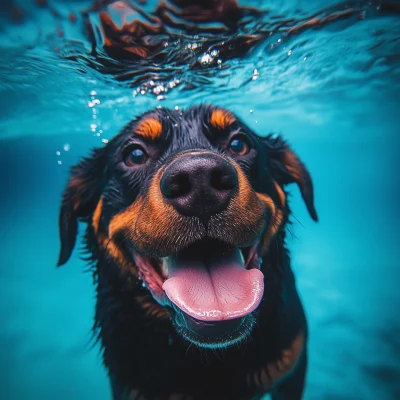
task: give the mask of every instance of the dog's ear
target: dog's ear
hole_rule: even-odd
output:
[[[297,183],[308,211],[311,217],[314,221],[318,221],[318,217],[314,205],[314,192],[312,179],[306,167],[281,136],[269,135],[267,137],[262,139],[266,146],[272,175],[279,185],[283,185],[293,183]]]
[[[72,167],[69,181],[63,194],[59,217],[59,231],[61,246],[58,262],[58,266],[65,264],[68,260],[74,247],[78,230],[78,219],[87,217],[93,213],[101,195],[106,159],[106,148],[100,148],[93,150],[91,155]]]

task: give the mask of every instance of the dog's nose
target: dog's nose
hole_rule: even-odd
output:
[[[160,183],[161,191],[165,199],[181,214],[188,216],[195,216],[202,219],[206,219],[226,209],[230,200],[238,188],[238,178],[236,170],[230,162],[217,155],[208,153],[204,154],[189,154],[181,156],[170,164],[166,169]]]

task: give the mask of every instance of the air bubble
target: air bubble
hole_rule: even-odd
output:
[[[164,88],[162,85],[160,85],[156,86],[153,90],[153,93],[157,95],[161,93],[162,91],[163,93],[165,89]]]
[[[201,63],[203,66],[211,64],[213,61],[213,56],[212,58],[210,54],[205,53],[201,58]]]

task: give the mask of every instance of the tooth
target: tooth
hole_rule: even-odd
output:
[[[245,262],[243,255],[242,250],[239,249],[240,259],[241,262],[244,266]]]
[[[169,270],[168,266],[168,262],[167,257],[166,257],[162,259],[162,265],[161,267],[164,278],[167,278],[168,276],[168,270]]]

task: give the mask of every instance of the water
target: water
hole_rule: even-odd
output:
[[[235,33],[221,33],[221,24],[202,27],[203,32],[185,33],[172,26],[159,43],[169,45],[158,51],[158,69],[150,62],[120,61],[103,52],[104,37],[97,37],[94,50],[82,27],[83,18],[79,13],[91,4],[83,1],[51,2],[54,12],[31,1],[19,2],[24,12],[20,21],[14,7],[14,22],[7,16],[11,2],[2,4],[0,87],[0,168],[1,180],[0,235],[2,242],[0,257],[0,399],[110,399],[110,389],[96,346],[91,349],[90,334],[94,305],[94,292],[90,274],[85,274],[77,250],[66,267],[55,269],[58,249],[57,216],[60,197],[70,167],[93,146],[101,146],[134,116],[154,107],[186,107],[199,102],[214,103],[231,109],[260,134],[275,132],[284,134],[307,165],[314,179],[319,224],[310,221],[296,188],[292,189],[292,207],[296,219],[290,244],[293,265],[310,326],[310,364],[305,399],[400,399],[399,240],[399,180],[397,175],[400,145],[400,23],[398,2],[354,2],[346,3],[288,0],[280,3],[264,1],[252,2],[253,6],[270,12],[251,17]],[[225,42],[238,44],[242,34],[259,38],[255,45],[241,45],[246,54],[235,53]],[[313,18],[326,22],[293,33],[293,28]],[[93,11],[88,17],[94,27],[99,25],[99,14]],[[143,9],[147,12],[155,9],[155,2],[147,2]],[[212,28],[220,31],[218,36],[204,32]],[[220,54],[210,55],[216,44]],[[193,42],[202,46],[193,50]]]

